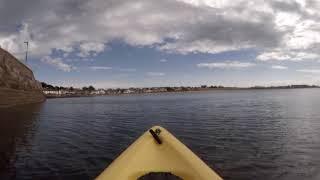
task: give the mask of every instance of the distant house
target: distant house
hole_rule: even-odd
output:
[[[182,91],[184,89],[181,87],[175,87],[175,89],[174,87],[175,91]]]
[[[150,93],[154,92],[150,89],[147,89],[143,91],[146,93]]]
[[[102,95],[106,94],[105,90],[101,89],[93,91],[89,94],[96,95]]]
[[[44,90],[43,93],[47,95],[64,95],[68,93],[67,91],[63,90]]]
[[[134,90],[130,89],[127,89],[122,92],[125,94],[129,94],[134,93]]]
[[[162,92],[167,92],[167,88],[162,87],[157,89],[159,90],[157,91]]]

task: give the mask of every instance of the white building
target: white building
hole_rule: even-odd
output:
[[[89,94],[96,95],[104,95],[105,94],[105,90],[101,89],[93,91]]]
[[[44,90],[43,93],[47,95],[62,95],[67,93],[65,91],[57,90]]]

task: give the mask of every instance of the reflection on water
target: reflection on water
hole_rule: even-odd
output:
[[[16,174],[15,168],[15,164],[17,159],[17,152],[22,151],[29,152],[31,147],[32,139],[37,127],[38,115],[41,110],[42,104],[31,104],[12,108],[0,109],[1,124],[0,137],[0,175],[1,179],[14,179]]]
[[[162,125],[174,134],[226,179],[320,179],[320,89],[296,89],[294,90],[250,90],[220,91],[196,93],[187,93],[86,98],[56,99],[50,99],[42,105],[0,110],[1,124],[0,135],[2,160],[0,179],[11,177],[18,179],[91,179],[98,175],[103,169],[142,133],[154,124]]]

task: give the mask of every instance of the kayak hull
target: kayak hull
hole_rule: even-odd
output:
[[[218,180],[223,179],[209,167],[198,157],[181,142],[165,129],[159,126],[154,126],[152,130],[160,132],[158,136],[161,142],[157,142],[152,134],[148,132],[145,133],[140,137],[130,146],[95,179],[99,180],[137,180],[138,178],[151,172],[169,172],[185,180]]]

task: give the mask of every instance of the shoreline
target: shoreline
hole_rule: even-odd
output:
[[[110,94],[106,94],[98,95],[92,94],[94,95],[86,94],[68,95],[45,95],[47,99],[51,99],[68,98],[87,97],[109,96],[121,96],[140,95],[146,95],[151,94],[149,95],[164,94],[183,93],[195,93],[200,92],[217,91],[221,91],[228,90],[226,91],[239,90],[281,90],[304,89],[319,89],[320,87],[303,87],[299,88],[223,88],[205,89],[198,90],[182,91],[176,91],[158,92],[139,93],[128,93]]]

